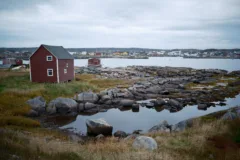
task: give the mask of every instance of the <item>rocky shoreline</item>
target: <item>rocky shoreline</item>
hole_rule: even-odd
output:
[[[198,109],[206,110],[208,107],[217,105],[211,102],[219,101],[220,105],[225,105],[223,100],[227,97],[233,97],[240,93],[240,71],[234,71],[229,73],[225,70],[211,69],[198,69],[178,67],[130,66],[131,67],[119,68],[77,68],[76,71],[80,73],[87,73],[96,74],[98,78],[105,79],[120,79],[133,80],[136,82],[127,88],[116,87],[107,89],[98,93],[88,92],[76,93],[74,98],[66,98],[60,97],[53,100],[47,104],[43,97],[36,97],[26,102],[31,106],[31,110],[27,115],[31,117],[42,117],[59,116],[76,117],[79,113],[84,114],[94,114],[100,112],[105,112],[109,109],[113,108],[117,108],[121,110],[131,109],[135,112],[138,112],[140,107],[154,108],[160,111],[166,109],[172,112],[178,112],[188,105],[198,105]]]

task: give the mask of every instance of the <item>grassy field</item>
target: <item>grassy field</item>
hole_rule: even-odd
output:
[[[97,79],[94,75],[85,74],[81,75],[76,75],[76,80],[70,83],[54,84],[50,84],[30,83],[28,72],[20,72],[0,71],[0,159],[3,160],[7,159],[48,160],[54,159],[65,160],[91,159],[96,160],[143,160],[147,159],[152,160],[177,160],[181,159],[186,160],[220,159],[225,160],[235,160],[240,159],[240,120],[230,121],[222,121],[218,119],[225,113],[220,112],[199,118],[194,121],[193,127],[182,132],[174,133],[156,133],[146,135],[152,137],[158,142],[158,149],[152,152],[141,150],[136,150],[132,148],[132,144],[133,140],[126,141],[111,137],[108,137],[103,140],[92,141],[82,144],[70,141],[66,135],[57,131],[41,128],[39,122],[24,116],[29,110],[29,106],[25,102],[29,99],[38,96],[42,96],[48,101],[60,96],[65,97],[73,97],[76,92],[89,91],[98,92],[104,89],[118,86],[126,87],[134,82],[130,81],[120,80]]]
[[[76,92],[90,91],[97,92],[109,88],[121,85],[125,85],[126,86],[132,82],[124,80],[106,79],[98,79],[93,75],[88,74],[76,75],[76,80],[72,82],[68,83],[53,84],[47,83],[34,83],[30,82],[29,77],[29,72],[16,72],[5,70],[1,70],[0,73],[0,126],[10,125],[25,126],[31,126],[35,127],[41,125],[37,122],[35,122],[31,119],[23,117],[30,109],[26,102],[28,100],[37,96],[41,96],[45,98],[48,102],[53,99],[59,97],[73,97]]]
[[[24,159],[38,159],[42,160],[47,159],[63,159],[73,160],[77,159],[110,160],[143,160],[147,159],[152,160],[177,160],[181,159],[192,160],[203,160],[207,159],[228,160],[235,160],[239,159],[240,153],[240,120],[226,121],[219,120],[218,117],[224,114],[224,112],[219,112],[219,113],[206,116],[194,120],[193,127],[182,132],[172,133],[158,133],[146,134],[152,137],[158,142],[158,149],[151,152],[144,150],[137,150],[132,148],[133,140],[122,140],[112,137],[108,137],[102,140],[89,141],[88,143],[80,144],[76,142],[72,142],[67,139],[62,139],[63,136],[50,132],[43,135],[41,134],[45,132],[37,132],[36,129],[29,129],[26,131],[15,129],[15,131],[9,130],[0,133],[0,159],[11,159],[12,156],[15,155]]]

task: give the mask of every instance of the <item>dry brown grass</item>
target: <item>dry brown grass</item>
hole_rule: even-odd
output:
[[[44,133],[45,131],[38,131],[41,133],[37,133],[34,129],[33,131],[29,130],[30,133],[26,134],[19,134],[19,135],[29,140],[28,147],[34,150],[38,150],[42,152],[47,154],[66,153],[76,153],[84,159],[103,160],[101,159],[112,160],[143,160],[147,159],[152,160],[177,160],[182,159],[186,160],[199,159],[208,159],[211,154],[215,157],[218,157],[219,152],[215,152],[214,146],[209,145],[208,139],[213,136],[227,133],[229,131],[229,127],[228,123],[220,120],[216,120],[209,122],[205,122],[200,119],[196,119],[194,122],[194,126],[182,132],[170,133],[150,133],[146,135],[152,137],[157,141],[158,145],[158,149],[154,151],[138,150],[132,148],[133,140],[120,140],[116,138],[112,137],[107,137],[102,140],[90,141],[83,145],[76,142],[72,142],[65,138],[63,139],[57,133]],[[230,159],[234,156],[230,156],[230,152],[221,150],[222,153],[223,151],[226,159]],[[238,151],[234,151],[235,155]]]
[[[116,79],[101,79],[96,77],[96,75],[90,74],[76,74],[76,79],[79,81],[84,82],[97,87],[98,88],[97,91],[99,91],[110,88],[116,87],[125,88],[130,87],[128,86],[132,84],[136,81],[132,80]]]
[[[21,72],[12,71],[4,70],[0,70],[0,79],[3,78],[5,78],[11,76],[21,76],[26,75],[29,73],[27,71]]]

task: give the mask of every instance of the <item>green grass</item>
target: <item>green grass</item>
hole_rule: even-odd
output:
[[[9,125],[24,126],[29,127],[34,126],[32,121],[38,123],[38,122],[24,117],[30,108],[26,103],[26,101],[37,96],[43,96],[48,102],[58,97],[73,97],[76,92],[88,91],[89,90],[94,91],[99,90],[94,85],[83,82],[74,81],[70,83],[51,84],[47,83],[34,83],[30,82],[29,75],[28,73],[23,73],[7,71],[1,71],[0,74],[1,78],[0,79],[0,115],[1,119],[0,126]]]
[[[0,104],[0,116],[4,117],[8,119],[13,118],[12,121],[15,121],[14,116],[18,116],[18,119],[26,115],[30,108],[26,103],[26,101],[33,98],[37,96],[42,96],[48,102],[58,97],[65,97],[72,98],[78,92],[89,91],[98,92],[102,90],[107,88],[114,87],[117,85],[126,85],[128,84],[126,80],[101,79],[97,79],[95,75],[87,74],[76,75],[77,80],[67,83],[36,83],[30,82],[29,73],[25,72],[0,71]],[[23,123],[11,123],[11,125],[20,125]],[[9,123],[2,123],[6,125]],[[28,125],[31,126],[31,124]]]

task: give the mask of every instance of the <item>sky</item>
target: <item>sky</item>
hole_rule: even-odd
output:
[[[56,45],[60,45],[69,48],[120,47],[128,47],[151,48],[161,49],[190,48],[204,49],[209,48],[240,48],[240,0],[0,0],[0,47],[37,47],[41,44]]]

